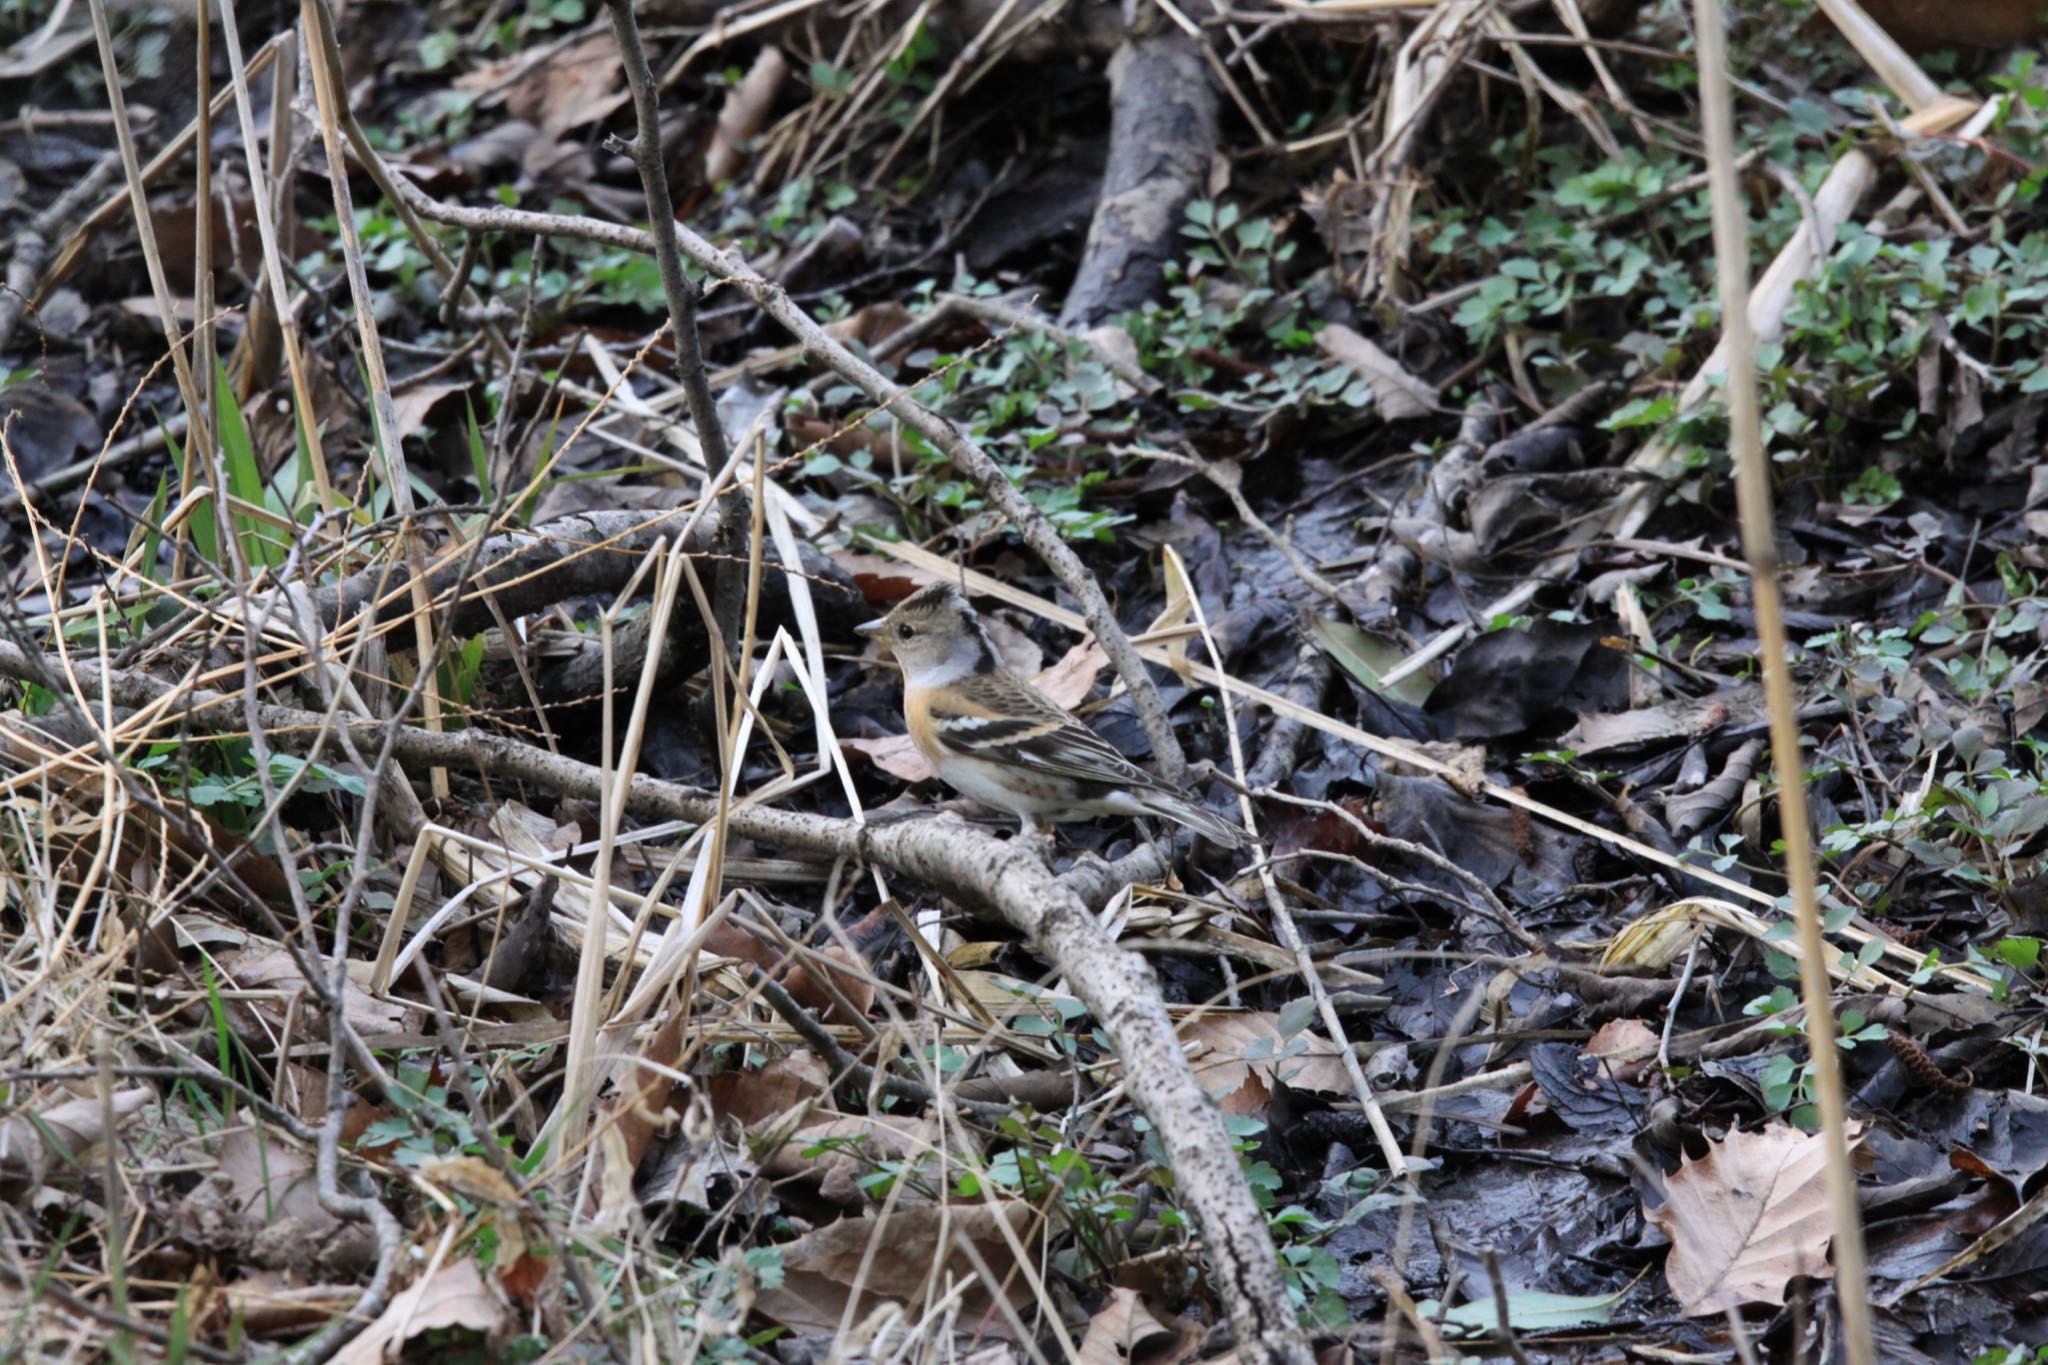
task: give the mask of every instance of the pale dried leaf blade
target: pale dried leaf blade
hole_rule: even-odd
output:
[[[1400,362],[1354,330],[1340,324],[1331,324],[1315,335],[1319,348],[1369,381],[1378,415],[1389,422],[1428,416],[1438,408],[1438,389],[1408,372]]]
[[[1167,590],[1167,601],[1150,626],[1148,634],[1178,629],[1188,623],[1194,604],[1194,589],[1182,559],[1173,546],[1163,546],[1162,561],[1163,574]],[[1167,641],[1164,647],[1169,665],[1184,682],[1190,675],[1190,665],[1187,654],[1188,642],[1184,636]]]
[[[1078,1365],[1127,1365],[1131,1361],[1155,1359],[1160,1337],[1172,1338],[1176,1334],[1147,1309],[1142,1295],[1134,1289],[1120,1287],[1112,1290],[1109,1299],[1090,1321],[1076,1357]]]
[[[1686,1161],[1665,1183],[1665,1204],[1645,1213],[1672,1241],[1665,1278],[1686,1316],[1714,1315],[1752,1303],[1782,1306],[1788,1281],[1798,1275],[1826,1278],[1833,1273],[1826,1256],[1832,1233],[1825,1181],[1827,1139],[1775,1124],[1754,1135],[1732,1130],[1699,1161]]]
[[[76,1160],[106,1138],[104,1119],[106,1111],[97,1097],[64,1101],[41,1112],[34,1120],[23,1114],[0,1122],[0,1178],[20,1179],[40,1170],[50,1161]],[[154,1092],[141,1086],[113,1093],[110,1106],[117,1122],[126,1120],[155,1098]]]
[[[1091,636],[1071,648],[1057,662],[1035,675],[1034,683],[1045,695],[1064,708],[1073,709],[1092,694],[1099,672],[1108,664],[1107,656]]]
[[[383,1365],[389,1347],[431,1331],[461,1328],[489,1335],[498,1331],[507,1321],[507,1306],[485,1282],[474,1261],[465,1259],[443,1265],[435,1274],[394,1296],[382,1315],[332,1358],[336,1365]]]
[[[842,749],[861,754],[883,770],[907,782],[921,782],[937,776],[931,765],[916,751],[908,734],[873,738],[841,738],[839,742]]]
[[[301,973],[295,959],[282,947],[256,946],[228,957],[223,964],[232,981],[242,989],[317,998]],[[407,1027],[411,1014],[405,1007],[376,998],[363,986],[374,964],[352,960],[347,965],[343,991],[343,1007],[350,1024],[360,1033],[399,1032]],[[281,1025],[285,1006],[280,1002],[264,1001],[265,1014],[276,1014],[276,1022]]]

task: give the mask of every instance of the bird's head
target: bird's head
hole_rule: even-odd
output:
[[[929,585],[901,601],[886,616],[857,627],[858,633],[875,641],[883,652],[898,662],[908,685],[921,688],[942,685],[994,665],[995,653],[973,609],[952,583],[940,582]]]

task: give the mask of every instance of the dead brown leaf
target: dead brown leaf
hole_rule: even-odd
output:
[[[876,606],[876,615],[930,583],[940,581],[937,576],[889,556],[859,551],[841,550],[830,554],[832,561],[852,578],[867,602]]]
[[[839,742],[842,748],[865,756],[878,767],[906,782],[922,782],[936,777],[936,772],[915,748],[909,736],[905,734],[875,738],[841,738]]]
[[[1645,1213],[1673,1242],[1666,1266],[1667,1283],[1687,1316],[1714,1315],[1752,1303],[1782,1306],[1787,1282],[1795,1276],[1829,1277],[1827,1251],[1832,1232],[1825,1188],[1826,1139],[1775,1123],[1755,1135],[1733,1129],[1699,1161],[1687,1161],[1665,1181],[1665,1204]]]
[[[97,1098],[63,1101],[32,1117],[17,1116],[0,1123],[0,1179],[38,1182],[52,1161],[76,1160],[105,1139],[104,1109]],[[139,1087],[113,1093],[111,1106],[117,1123],[134,1114],[155,1097],[151,1090]]]
[[[1616,1078],[1625,1082],[1635,1083],[1655,1062],[1655,1051],[1660,1036],[1642,1021],[1633,1019],[1614,1019],[1605,1024],[1592,1035],[1583,1049],[1588,1056],[1606,1057],[1640,1048],[1650,1048],[1651,1052],[1613,1063],[1611,1069]]]
[[[858,943],[888,923],[887,910],[880,907],[846,929],[853,946],[834,942],[818,950],[818,959],[796,959],[774,944],[730,922],[715,927],[706,937],[705,952],[752,964],[772,975],[796,1002],[829,1024],[852,1025],[865,1018],[873,1003],[874,987],[867,962],[857,953]],[[832,990],[827,990],[823,979],[829,975]],[[851,1019],[840,1000],[855,1013]],[[825,962],[841,964],[837,967],[826,967]]]
[[[1383,420],[1392,421],[1428,416],[1438,407],[1439,394],[1435,387],[1411,374],[1400,362],[1354,330],[1340,324],[1331,324],[1316,335],[1318,347],[1326,354],[1346,365],[1370,383],[1376,410]]]
[[[296,1285],[278,1271],[245,1271],[239,1279],[221,1288],[221,1296],[206,1320],[213,1330],[225,1333],[236,1325],[249,1336],[259,1337],[305,1331],[349,1310],[359,1298],[360,1288],[345,1284]]]
[[[1148,1365],[1171,1365],[1189,1357],[1204,1335],[1184,1322],[1178,1330],[1161,1322],[1145,1304],[1144,1295],[1130,1288],[1115,1288],[1104,1305],[1091,1320],[1075,1357],[1077,1365],[1127,1365],[1142,1360]]]
[[[1624,712],[1581,715],[1576,725],[1560,740],[1560,744],[1582,755],[1685,737],[1696,737],[1727,726],[1747,726],[1764,719],[1762,686],[1750,684],[1695,698],[1678,698],[1653,707]]]
[[[821,1197],[834,1204],[850,1208],[868,1203],[870,1195],[857,1184],[877,1160],[906,1160],[931,1149],[940,1135],[928,1119],[842,1115],[800,1127],[761,1161],[761,1173],[772,1178],[800,1178],[815,1182]],[[912,1196],[899,1194],[899,1207]]]
[[[431,1160],[420,1167],[420,1175],[447,1190],[458,1192],[482,1207],[498,1238],[492,1268],[500,1286],[519,1301],[529,1302],[550,1271],[545,1258],[532,1254],[522,1218],[525,1202],[516,1186],[501,1171],[479,1157],[464,1155]]]
[[[788,63],[779,50],[771,45],[762,48],[744,77],[728,91],[705,156],[705,183],[713,186],[731,179],[747,159],[747,145],[761,130],[787,77]]]
[[[394,1296],[384,1312],[332,1358],[336,1365],[384,1365],[387,1349],[431,1331],[461,1328],[491,1336],[505,1326],[509,1317],[507,1304],[489,1288],[474,1261],[465,1259],[445,1264],[430,1277],[416,1283]]]
[[[457,90],[501,95],[508,113],[534,124],[550,137],[601,120],[626,101],[624,69],[608,26],[558,48],[552,45],[528,50],[455,79]]]
[[[363,1224],[343,1223],[320,1204],[314,1160],[298,1148],[245,1126],[231,1129],[220,1138],[213,1152],[217,1170],[227,1184],[227,1197],[234,1212],[257,1226],[248,1255],[255,1264],[305,1275],[317,1268],[338,1273],[368,1266],[375,1253],[374,1239]]]
[[[1091,636],[1068,650],[1057,662],[1035,675],[1034,683],[1043,693],[1063,707],[1071,710],[1090,696],[1100,672],[1108,663],[1107,656]]]
[[[397,418],[397,436],[402,439],[417,433],[425,424],[430,411],[451,395],[461,392],[469,386],[463,383],[423,382],[393,393],[393,403]]]
[[[912,320],[912,315],[902,303],[894,300],[883,300],[865,305],[847,316],[824,325],[826,333],[840,341],[870,346],[898,332]],[[895,564],[886,557],[849,552],[849,557],[875,561],[879,564]]]
[[[1352,1087],[1336,1045],[1317,1035],[1304,1032],[1283,1038],[1277,1015],[1269,1013],[1208,1013],[1179,1027],[1182,1038],[1205,1045],[1191,1060],[1199,1082],[1227,1114],[1252,1114],[1264,1109],[1276,1081],[1294,1088],[1330,1093],[1347,1091]]]
[[[265,944],[248,948],[223,959],[223,968],[233,984],[247,991],[277,991],[286,999],[248,1001],[247,1006],[275,1031],[282,1031],[291,997],[312,994],[290,953],[282,947]],[[400,1005],[377,999],[361,984],[371,973],[373,962],[351,960],[343,993],[343,1006],[349,1022],[358,1032],[368,1034],[405,1031],[411,1027],[409,1010]],[[300,998],[295,1013],[300,1020],[313,1017],[314,1001]]]
[[[630,1185],[630,1176],[645,1155],[656,1133],[667,1127],[675,1118],[672,1107],[681,1086],[673,1075],[682,1053],[685,1022],[689,1013],[678,1000],[670,1002],[668,1016],[640,1051],[646,1065],[634,1064],[617,1080],[618,1094],[599,1108],[612,1117],[609,1127],[619,1138],[617,1149],[600,1147],[606,1166],[620,1162],[619,1177]],[[602,1179],[592,1181],[594,1189],[602,1186]]]
[[[756,1070],[723,1072],[709,1079],[705,1093],[715,1115],[721,1118],[732,1117],[753,1130],[796,1107],[828,1095],[831,1080],[825,1064],[809,1051],[798,1051],[775,1057]]]
[[[853,1316],[857,1321],[885,1300],[913,1307],[941,1284],[973,1282],[961,1298],[961,1320],[993,1335],[1009,1336],[1009,1319],[996,1311],[990,1290],[959,1243],[965,1241],[999,1280],[1006,1280],[1013,1304],[1023,1307],[1031,1298],[1024,1275],[1007,1273],[1017,1264],[998,1219],[1031,1255],[1039,1221],[1036,1211],[1018,1200],[992,1205],[978,1203],[923,1206],[876,1217],[841,1219],[782,1247],[785,1275],[782,1285],[759,1293],[755,1311],[798,1332],[836,1332],[859,1278],[863,1297]],[[862,1273],[871,1246],[874,1255]]]

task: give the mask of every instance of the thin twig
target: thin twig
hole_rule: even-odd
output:
[[[1496,1339],[1518,1365],[1532,1365],[1530,1358],[1515,1336],[1512,1326],[1509,1296],[1500,1267],[1496,1250],[1489,1246],[1481,1251],[1483,1264],[1489,1279],[1496,1318]]]
[[[726,465],[728,449],[706,372],[697,325],[700,290],[684,273],[678,249],[674,210],[668,191],[660,131],[658,97],[630,0],[607,0],[615,38],[623,59],[635,109],[636,131],[630,150],[641,179],[649,213],[650,233],[668,307],[676,349],[678,373],[697,433],[706,469],[715,470]]]

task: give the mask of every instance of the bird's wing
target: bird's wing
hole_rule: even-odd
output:
[[[1165,789],[1158,779],[1135,764],[1035,688],[1005,672],[974,674],[928,702],[934,737],[946,749],[966,757],[1013,764],[1022,771],[1058,777],[1100,787],[1121,787],[1136,791]]]

